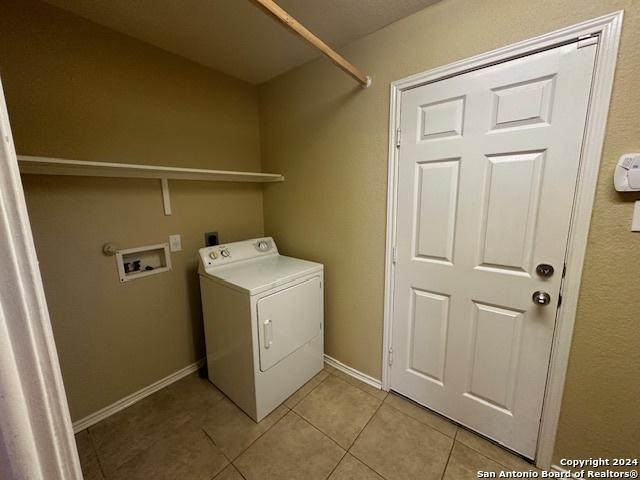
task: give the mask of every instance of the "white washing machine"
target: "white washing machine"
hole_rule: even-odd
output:
[[[262,419],[323,368],[323,265],[316,263],[280,255],[272,238],[267,237],[199,249],[200,262],[199,271],[205,330],[208,372],[210,381],[256,421]]]

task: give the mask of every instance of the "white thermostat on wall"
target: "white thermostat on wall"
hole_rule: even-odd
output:
[[[629,153],[621,156],[614,171],[614,186],[617,191],[622,192],[640,191],[640,153]]]

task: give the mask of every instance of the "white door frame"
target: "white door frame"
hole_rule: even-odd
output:
[[[0,81],[0,270],[3,274],[0,289],[0,477],[18,480],[81,480],[82,476],[56,350],[19,172],[2,86]]]
[[[563,301],[558,313],[553,343],[536,455],[536,466],[547,470],[551,464],[575,320],[581,278],[606,126],[623,17],[622,10],[559,30],[399,80],[391,84],[390,108],[385,269],[382,388],[388,391],[390,387],[390,371],[389,362],[392,344],[392,326],[395,265],[393,261],[396,241],[397,173],[401,95],[403,91],[551,48],[581,39],[585,41],[594,36],[599,37],[592,88],[581,157],[577,189],[573,208],[566,260],[567,269],[562,288]]]

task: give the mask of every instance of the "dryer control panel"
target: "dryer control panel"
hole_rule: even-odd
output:
[[[202,265],[206,268],[216,267],[240,261],[278,254],[277,246],[271,237],[259,238],[207,247],[201,248],[199,254]]]

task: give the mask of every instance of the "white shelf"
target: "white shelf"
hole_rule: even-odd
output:
[[[21,174],[64,175],[98,177],[136,178],[159,179],[161,183],[164,211],[165,215],[171,215],[171,206],[168,180],[224,181],[229,182],[256,182],[263,183],[284,181],[284,176],[278,174],[187,168],[133,164],[85,161],[35,156],[17,155],[18,161]]]
[[[279,174],[186,168],[132,164],[84,161],[34,156],[17,155],[21,174],[65,175],[127,178],[131,177],[140,178],[183,180],[250,182],[279,182],[284,180],[283,176]]]

